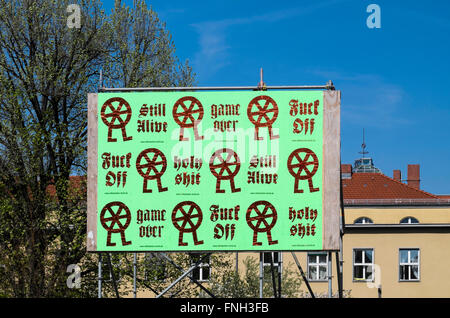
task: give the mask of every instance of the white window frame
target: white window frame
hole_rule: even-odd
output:
[[[374,264],[375,252],[374,248],[354,248],[353,251],[353,262],[352,267],[353,271],[352,276],[353,282],[373,282],[375,273],[374,270]],[[355,267],[358,266],[363,266],[363,278],[355,278]],[[365,260],[365,254],[367,250],[373,251],[372,252],[372,262],[370,263],[366,263]],[[372,276],[371,280],[366,278],[366,273],[365,266],[370,266],[372,269],[371,274],[372,272]],[[358,251],[362,251],[362,261],[361,263],[357,263],[355,262],[356,256],[355,258],[357,250]]]
[[[421,274],[420,261],[420,248],[399,248],[399,255],[398,253],[399,261],[399,282],[416,282],[420,281]],[[401,276],[401,266],[407,266],[408,268],[408,273],[409,279],[402,279]],[[411,270],[412,266],[417,266],[418,268],[418,278],[416,279],[411,279]],[[401,251],[407,251],[408,253],[408,258],[406,263],[402,263],[401,260]],[[411,262],[411,251],[414,251],[413,250],[418,252],[418,257],[417,262]]]
[[[198,271],[199,275],[197,276],[200,277],[196,280],[199,282],[207,282],[210,280],[211,274],[211,255],[207,256],[209,257],[204,258],[202,262],[198,264],[196,268],[192,270],[190,274],[192,278],[193,276],[194,278],[194,272]],[[193,253],[192,255],[191,253],[191,266],[195,265],[198,259],[194,259],[197,255]],[[197,257],[201,258],[204,257],[204,254],[201,254]],[[209,273],[207,274],[209,275],[205,275],[205,272]]]
[[[309,281],[314,282],[321,282],[328,281],[328,257],[329,253],[325,252],[308,252],[307,255],[307,277]],[[324,279],[319,279],[319,275],[320,271],[319,272],[320,267],[324,267],[326,268],[325,277]],[[316,267],[316,278],[314,279],[310,277],[310,268],[312,267]],[[320,255],[325,255],[326,259],[325,263],[320,263],[319,258]],[[316,261],[312,263],[309,261],[311,255],[314,255]]]

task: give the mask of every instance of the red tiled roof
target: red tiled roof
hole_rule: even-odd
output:
[[[69,181],[69,189],[73,190],[71,191],[78,190],[83,191],[83,185],[85,184],[86,180],[86,176],[70,176]],[[56,190],[54,185],[49,185],[47,188],[47,193],[51,196],[49,197],[54,197],[56,194]]]
[[[350,179],[342,179],[343,187],[343,195],[345,200],[354,199],[403,199],[438,199],[439,197],[424,191],[416,189],[406,184],[393,179],[380,173],[353,173]]]

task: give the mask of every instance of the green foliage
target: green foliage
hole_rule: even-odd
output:
[[[256,258],[247,256],[243,262],[245,269],[243,275],[238,273],[233,268],[228,268],[218,275],[215,275],[211,281],[211,290],[216,297],[233,298],[259,298],[260,292],[259,263]],[[291,270],[293,264],[288,264],[287,266],[283,266],[281,284],[282,298],[298,297],[300,294],[301,279],[297,273]],[[263,297],[274,297],[273,284],[271,268],[266,266],[264,269],[263,282]],[[278,276],[276,267],[274,268],[275,274],[275,281],[278,292]]]
[[[86,175],[87,120],[86,111],[87,93],[97,91],[100,68],[105,75],[105,84],[125,86],[160,86],[193,85],[194,76],[188,63],[182,64],[176,58],[174,45],[167,30],[154,11],[146,7],[143,1],[137,1],[136,9],[125,7],[118,0],[110,15],[106,14],[98,0],[78,0],[81,10],[81,28],[68,29],[66,8],[73,1],[63,0],[0,0],[0,103],[0,222],[0,295],[20,297],[85,297],[96,296],[97,255],[86,254],[86,182],[84,178],[70,179],[74,175]],[[67,268],[71,264],[79,264],[82,270],[82,286],[79,290],[66,288]],[[112,295],[111,283],[105,282],[105,295]],[[130,257],[118,254],[112,258]]]

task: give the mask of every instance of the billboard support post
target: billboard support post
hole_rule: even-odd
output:
[[[98,298],[102,298],[102,253],[98,253]]]
[[[339,252],[336,252],[336,258],[340,257],[339,258],[339,263],[337,260],[338,289],[339,298],[343,298],[343,238],[345,231],[345,220],[344,201],[343,197],[342,176],[342,166],[340,162],[340,201],[341,213],[339,222],[340,226],[339,231]]]
[[[137,296],[136,280],[137,272],[137,255],[135,252],[133,255],[133,297],[136,298]]]
[[[263,281],[264,277],[263,264],[263,252],[260,252],[260,267],[259,284],[259,292],[260,298],[263,298]]]
[[[331,298],[332,298],[332,259],[332,253],[330,252],[328,252],[328,297]]]
[[[299,262],[297,257],[294,252],[291,252],[292,257],[293,257],[296,264],[305,283],[311,296],[311,298],[315,298],[315,296],[310,285],[308,280]]]
[[[117,282],[115,278],[115,275],[112,264],[111,259],[110,253],[107,253],[107,259],[111,275],[112,282],[113,286],[116,296],[116,298],[120,298],[117,285]]]
[[[282,257],[281,253],[282,253],[280,250],[279,255],[278,272],[278,297],[281,298],[282,296],[282,278],[281,274],[282,266]]]
[[[273,252],[269,252],[270,258],[271,271],[272,281],[273,286],[274,298],[275,298],[279,297],[277,295],[276,281],[275,278],[274,267],[273,256]]]

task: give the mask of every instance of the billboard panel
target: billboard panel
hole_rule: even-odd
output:
[[[89,94],[88,187],[88,251],[250,251],[273,250],[338,250],[339,180],[339,105],[340,95],[338,91],[243,91],[102,93]]]

